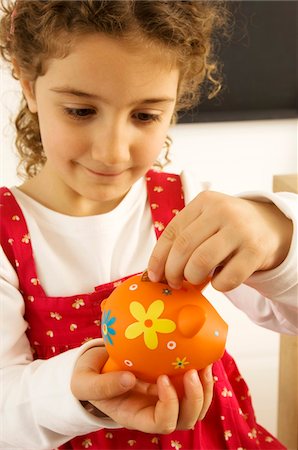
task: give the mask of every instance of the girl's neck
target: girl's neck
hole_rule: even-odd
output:
[[[115,209],[124,197],[118,199],[118,201],[113,200],[104,202],[86,198],[81,196],[66,185],[58,180],[53,181],[51,178],[46,176],[46,170],[42,169],[40,173],[26,181],[18,187],[20,191],[27,195],[42,205],[52,210],[66,215],[79,217],[103,214],[107,213]]]

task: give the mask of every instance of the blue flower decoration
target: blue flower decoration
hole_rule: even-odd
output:
[[[101,327],[103,339],[104,339],[105,343],[107,342],[112,345],[113,345],[113,341],[111,336],[115,335],[117,333],[116,332],[112,327],[116,320],[116,317],[110,317],[111,313],[110,309],[109,311],[103,313],[102,319],[102,323]]]

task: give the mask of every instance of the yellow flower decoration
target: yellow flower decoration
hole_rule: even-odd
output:
[[[257,438],[257,431],[254,427],[251,431],[251,432],[248,433],[248,435],[250,439],[254,439]]]
[[[174,441],[175,440],[171,440],[171,447],[172,447],[176,450],[178,450],[182,448],[182,446],[180,442],[176,440]]]
[[[224,437],[227,442],[232,436],[232,434],[231,430],[228,430],[224,431]]]
[[[163,223],[158,221],[155,221],[154,224],[155,228],[156,228],[160,231],[164,230],[165,227]]]
[[[72,305],[73,308],[78,309],[82,306],[85,306],[85,303],[83,299],[79,298],[77,298]]]
[[[30,236],[29,234],[25,234],[22,239],[21,241],[24,243],[28,244],[30,240]]]
[[[137,321],[128,326],[125,331],[125,337],[128,339],[135,339],[143,333],[145,345],[152,350],[156,349],[158,345],[158,340],[157,333],[172,333],[176,328],[176,323],[169,319],[160,319],[159,317],[164,310],[164,302],[161,300],[155,300],[149,307],[147,312],[141,303],[135,301],[130,304],[130,312]]]
[[[232,395],[233,395],[231,390],[229,390],[225,387],[224,387],[221,393],[222,396],[225,397],[232,397]]]
[[[175,362],[174,362],[171,364],[175,366],[175,369],[184,369],[186,365],[190,364],[188,363],[190,362],[186,361],[186,357],[185,357],[182,359],[181,359],[178,357],[177,357]]]
[[[62,318],[61,314],[60,314],[57,312],[50,312],[50,317],[55,319],[57,320],[61,320]]]
[[[88,438],[82,441],[82,445],[84,448],[88,448],[92,446],[92,442],[90,438]]]

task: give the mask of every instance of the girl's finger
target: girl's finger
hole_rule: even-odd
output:
[[[262,259],[256,250],[248,248],[244,248],[239,250],[221,269],[220,271],[217,271],[212,279],[211,283],[214,288],[219,291],[226,292],[236,288],[237,287],[251,276],[254,272],[258,270],[262,263]]]
[[[235,234],[231,233],[228,229],[222,229],[205,241],[197,248],[195,250],[187,262],[184,268],[184,278],[191,283],[195,285],[199,284],[210,275],[211,272],[219,265],[225,264],[229,259],[237,250],[239,243]],[[166,276],[169,276],[166,271]]]
[[[199,376],[203,387],[204,395],[204,400],[203,404],[198,420],[203,420],[211,404],[213,395],[213,391],[214,383],[212,371],[212,365],[208,365],[204,370],[199,371]]]
[[[173,244],[180,232],[188,226],[199,217],[201,213],[201,209],[199,205],[199,196],[198,196],[176,215],[167,226],[159,238],[149,260],[148,267],[148,274],[151,281],[159,281],[163,276],[166,259]]]
[[[136,380],[135,376],[129,372],[112,372],[103,374],[99,374],[94,372],[86,372],[81,374],[80,380],[81,390],[80,400],[86,400],[99,401],[113,398],[123,394],[130,390],[134,387]]]
[[[179,402],[176,391],[169,379],[166,375],[160,375],[157,380],[157,385],[159,400],[157,401],[154,413],[154,421],[158,429],[157,433],[164,434],[168,434],[172,432],[176,429],[177,425],[178,416],[179,410]]]
[[[151,281],[155,282],[159,281],[163,278],[165,269],[166,262],[169,253],[179,233],[180,227],[178,217],[181,213],[178,214],[167,226],[159,238],[154,248],[149,260],[147,270],[148,268],[148,275]]]
[[[199,417],[204,403],[204,393],[202,385],[197,370],[192,370],[187,372],[184,376],[184,390],[185,394],[180,404],[179,421],[178,419],[177,429],[183,430],[187,430],[193,428]]]
[[[177,237],[169,251],[165,264],[165,277],[172,288],[180,288],[183,280],[185,277],[185,268],[195,252],[206,242],[209,242],[213,235],[217,233],[218,229],[216,222],[214,221],[208,225],[204,223],[204,214],[183,230],[181,232]],[[202,281],[202,277],[200,281]]]
[[[107,353],[104,347],[95,347],[86,351],[77,361],[71,383],[71,389],[76,398],[80,400],[102,400],[120,395],[133,388],[136,382],[136,377],[130,372],[113,372],[102,374],[100,374],[100,371],[107,359]]]
[[[158,240],[151,255],[148,265],[148,273],[151,281],[158,281],[165,275],[165,268],[170,252],[172,261],[179,261],[180,266],[177,270],[173,265],[173,270],[179,273],[183,272],[180,268],[185,265],[188,258],[196,247],[217,231],[217,220],[212,220],[201,212],[198,206],[198,198],[192,202],[175,217],[167,226]],[[175,276],[174,273],[169,276],[174,280]],[[181,283],[181,276],[179,276],[179,280]]]
[[[163,375],[157,379],[157,387],[158,397],[149,392],[136,392],[134,388],[129,392],[121,396],[115,397],[114,399],[97,402],[93,402],[101,411],[126,428],[135,429],[143,432],[150,433],[168,434],[176,429],[179,410],[179,403],[176,392],[173,386],[170,382],[167,376]]]
[[[138,379],[136,381],[135,387],[134,385],[133,391],[136,393],[152,396],[158,396],[158,391],[157,386],[156,384],[152,384]]]

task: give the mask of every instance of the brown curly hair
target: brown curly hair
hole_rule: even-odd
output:
[[[10,63],[15,61],[25,76],[33,82],[44,73],[46,60],[50,57],[62,57],[67,56],[73,35],[102,32],[110,36],[143,39],[155,44],[171,53],[180,70],[180,78],[177,102],[175,111],[186,110],[198,103],[204,90],[210,98],[216,95],[221,86],[218,68],[214,55],[216,40],[219,30],[222,34],[227,31],[228,13],[225,3],[221,1],[154,0],[62,0],[1,0],[2,13],[0,35],[0,51],[3,58]],[[17,133],[16,145],[20,159],[20,166],[28,177],[34,176],[44,164],[46,159],[42,146],[37,114],[31,113],[23,96],[20,110],[15,121]],[[17,79],[17,75],[12,67],[12,74]]]

